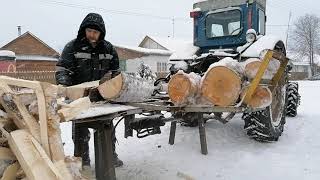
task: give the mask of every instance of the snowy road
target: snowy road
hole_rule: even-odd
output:
[[[116,169],[117,179],[122,180],[156,180],[160,179],[173,180],[179,180],[187,179],[185,175],[197,180],[265,180],[276,179],[305,180],[316,180],[320,178],[320,108],[316,102],[320,100],[320,82],[312,81],[306,81],[304,82],[299,82],[302,101],[297,118],[288,118],[283,135],[278,142],[272,143],[259,143],[247,137],[243,128],[244,123],[238,115],[231,123],[224,125],[215,121],[211,121],[206,124],[208,147],[209,153],[207,156],[201,155],[199,139],[198,128],[191,128],[178,126],[177,129],[175,145],[171,146],[168,144],[169,126],[162,127],[162,134],[142,139],[133,138],[123,139],[123,126],[117,127],[117,135],[119,143],[116,148],[119,156],[126,164],[122,167]],[[70,138],[71,130],[70,124],[63,124],[63,138],[67,145],[65,148],[67,154],[72,154],[73,149],[72,142]],[[94,160],[93,143],[91,140],[91,159]]]

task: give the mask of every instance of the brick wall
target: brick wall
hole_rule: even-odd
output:
[[[53,61],[36,61],[28,60],[22,61],[24,60],[20,60],[16,62],[16,67],[17,71],[55,71],[55,67],[57,62]]]

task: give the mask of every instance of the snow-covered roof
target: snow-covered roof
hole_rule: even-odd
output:
[[[14,52],[7,50],[0,50],[0,57],[14,57],[12,58],[16,57]]]
[[[296,52],[290,51],[287,52],[287,57],[293,61],[291,62],[295,65],[307,65],[311,64],[309,62],[309,57],[307,56],[302,56]],[[316,54],[314,56],[314,63],[318,65],[319,67],[320,63],[320,55]]]
[[[160,37],[146,36],[146,38],[149,38],[159,44],[166,49],[174,53],[172,55],[170,58],[171,59],[185,59],[189,58],[196,53],[199,49],[200,48],[193,45],[193,41],[191,40],[178,39],[169,37],[166,38]]]
[[[115,47],[122,48],[138,52],[148,55],[156,55],[169,56],[173,53],[170,51],[166,50],[154,49],[150,49],[138,47],[127,46],[121,45],[115,45]]]
[[[17,55],[16,60],[27,60],[42,61],[58,61],[58,58],[46,56],[34,55]]]

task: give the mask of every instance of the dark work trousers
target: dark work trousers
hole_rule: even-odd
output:
[[[90,134],[89,130],[88,128],[84,126],[84,124],[72,122],[72,137],[74,144],[74,156],[77,157],[81,157],[82,159],[82,165],[85,166],[90,166],[89,146]],[[115,155],[115,145],[116,139],[115,135],[115,131],[114,129],[112,136],[113,155]],[[112,129],[113,127],[113,122],[112,124]]]

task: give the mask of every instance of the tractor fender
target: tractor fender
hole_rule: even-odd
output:
[[[284,45],[284,44],[280,37],[270,35],[267,35],[260,37],[257,41],[253,43],[250,47],[243,52],[241,56],[244,57],[259,57],[260,53],[264,50],[266,49],[270,49],[272,50],[274,49],[276,45],[280,43],[280,44]]]

